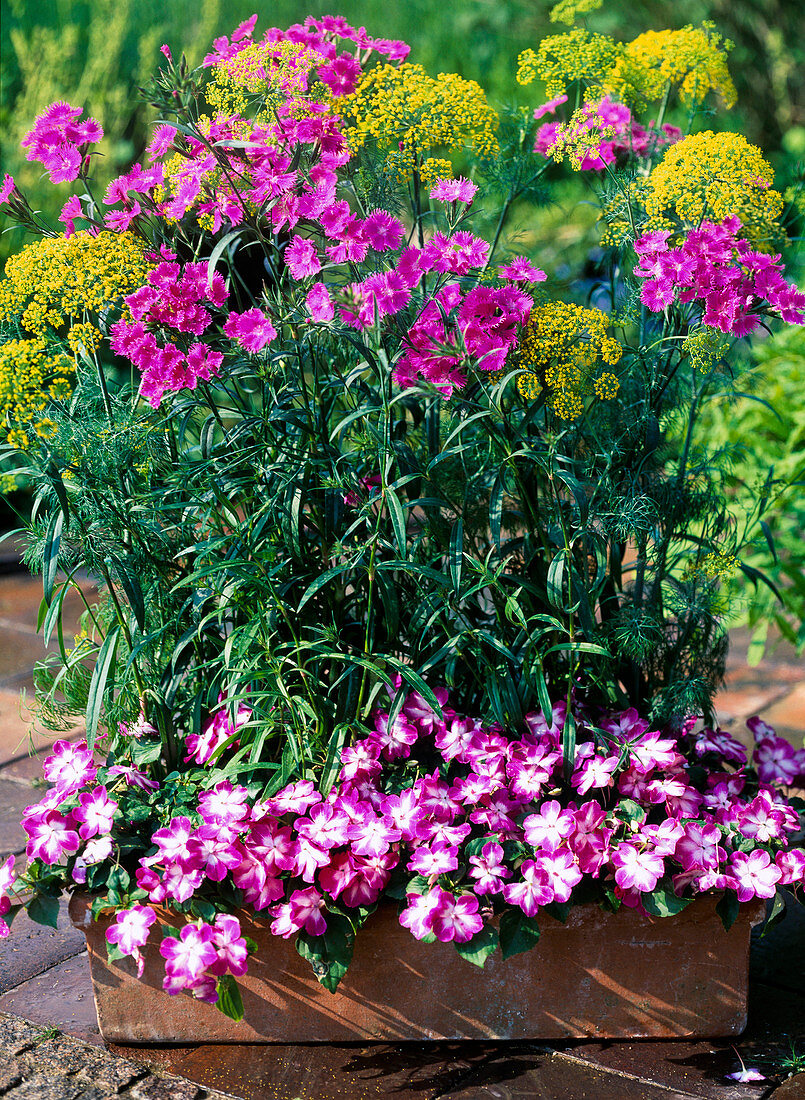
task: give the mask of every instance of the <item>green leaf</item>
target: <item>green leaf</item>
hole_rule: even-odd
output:
[[[236,1021],[241,1021],[245,1015],[240,990],[232,974],[227,974],[218,979],[217,985],[218,999],[216,1006],[224,1015]]]
[[[562,924],[566,923],[572,904],[570,901],[560,903],[560,902],[553,901],[544,907],[544,911]]]
[[[730,891],[725,890],[721,898],[716,906],[716,911],[719,916],[726,931],[730,930],[738,916],[740,907],[736,894]]]
[[[471,940],[465,943],[455,943],[456,950],[460,956],[477,967],[482,969],[488,957],[497,949],[499,943],[498,934],[491,925],[485,925]]]
[[[162,751],[162,746],[161,742],[146,741],[131,741],[131,754],[134,762],[139,765],[152,763],[159,759]]]
[[[126,957],[117,944],[106,941],[107,962],[112,963],[118,961]]]
[[[449,565],[454,591],[459,596],[463,562],[463,520],[459,518],[453,527],[451,532]]]
[[[398,550],[401,557],[406,557],[407,541],[406,519],[402,505],[394,489],[388,485],[385,491],[384,498],[388,506]]]
[[[145,603],[143,593],[139,581],[135,575],[129,571],[125,563],[116,558],[111,557],[119,580],[123,588],[130,607],[140,630],[145,632]]]
[[[679,913],[691,903],[692,898],[682,898],[675,894],[671,883],[660,881],[652,892],[641,894],[641,901],[645,909],[649,914],[659,917],[671,916]]]
[[[771,909],[763,924],[761,934],[762,939],[778,922],[784,918],[787,910],[786,905],[786,895],[784,890],[778,888],[775,894]]]
[[[33,921],[56,929],[58,924],[59,910],[59,903],[58,898],[37,894],[27,906],[28,915]]]
[[[110,673],[113,667],[120,635],[120,627],[116,623],[107,634],[98,654],[90,683],[86,714],[86,738],[89,749],[93,749],[103,703],[103,699]]]
[[[57,572],[60,544],[64,520],[64,514],[61,510],[54,513],[48,526],[43,553],[43,588],[45,601],[49,606],[52,599],[54,586]]]
[[[130,876],[128,872],[125,868],[119,866],[113,868],[109,873],[107,881],[109,887],[118,891],[123,892],[128,890],[130,883]]]
[[[190,909],[192,915],[209,923],[213,923],[217,914],[217,910],[215,906],[211,901],[201,898],[193,898]]]
[[[537,944],[540,936],[540,929],[535,919],[528,916],[520,910],[508,909],[501,915],[499,927],[499,939],[503,960],[531,949]]]
[[[296,941],[296,948],[301,957],[307,960],[311,965],[318,981],[331,992],[335,992],[352,959],[354,940],[354,930],[351,923],[347,917],[336,913],[327,913],[327,931],[322,936],[312,936],[305,932],[300,932]]]
[[[565,776],[569,779],[574,769],[576,750],[576,725],[575,718],[570,708],[568,706],[564,722],[562,734],[562,748]]]

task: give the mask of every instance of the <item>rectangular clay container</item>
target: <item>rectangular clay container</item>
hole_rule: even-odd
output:
[[[726,1037],[739,1034],[745,1028],[750,930],[764,915],[763,904],[742,905],[736,924],[726,933],[715,910],[715,898],[702,897],[671,919],[648,918],[625,906],[613,915],[593,905],[573,907],[565,926],[547,916],[540,918],[541,938],[535,949],[505,961],[496,952],[481,970],[461,958],[451,944],[419,943],[398,923],[396,905],[381,906],[357,935],[353,963],[335,995],[322,988],[291,942],[270,935],[267,924],[239,912],[243,931],[259,944],[246,977],[239,980],[246,1018],[238,1023],[187,994],[171,996],[162,991],[159,921],[143,951],[146,961],[143,978],[138,981],[132,959],[107,963],[105,934],[111,920],[91,921],[87,897],[75,894],[69,907],[73,923],[86,932],[100,1031],[105,1040],[123,1043],[292,1043],[388,1040]],[[182,918],[170,913],[170,924],[181,924]]]

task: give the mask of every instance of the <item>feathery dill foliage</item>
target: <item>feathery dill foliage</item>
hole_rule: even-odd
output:
[[[707,400],[733,384],[734,315],[711,317],[719,304],[674,291],[661,309],[649,304],[646,262],[702,234],[701,219],[724,220],[729,193],[709,189],[712,161],[729,181],[747,172],[763,177],[762,202],[740,241],[782,235],[767,165],[738,135],[684,134],[666,119],[692,127],[711,92],[727,93],[727,66],[712,30],[678,32],[685,56],[674,67],[652,38],[635,48],[578,29],[551,38],[519,60],[521,84],[540,73],[552,92],[594,107],[573,124],[583,129],[616,78],[664,105],[658,122],[641,125],[623,103],[570,166],[542,154],[532,106],[495,109],[477,84],[407,64],[401,44],[381,41],[357,59],[328,52],[339,31],[320,27],[303,46],[253,46],[249,29],[193,71],[167,60],[147,92],[162,114],[146,174],[138,169],[112,184],[115,236],[70,239],[120,242],[123,281],[73,311],[27,312],[6,287],[0,321],[0,363],[20,339],[36,341],[39,356],[70,353],[70,383],[9,418],[5,453],[37,488],[28,559],[45,576],[46,634],[58,633],[62,652],[37,673],[45,716],[57,727],[86,710],[90,738],[145,713],[161,742],[133,748],[135,760],[183,768],[188,735],[199,736],[223,698],[232,718],[243,703],[250,716],[212,760],[216,776],[237,776],[257,790],[276,790],[293,774],[333,781],[343,745],[371,725],[373,709],[413,688],[437,707],[430,685],[447,684],[455,709],[517,729],[528,712],[571,696],[597,706],[635,706],[659,723],[707,712],[725,666],[725,574],[739,566],[746,534],[731,513],[723,462],[693,430]],[[545,280],[537,255],[512,258],[509,227],[521,201],[545,205],[556,180],[574,171],[599,205],[602,244],[581,272]],[[97,580],[101,594],[74,642],[61,636],[61,603],[79,572]],[[706,51],[712,76],[698,92],[685,66],[691,50]],[[79,198],[71,216],[94,228],[111,214]],[[208,117],[206,102],[237,104],[238,118]],[[744,331],[773,312],[760,295]],[[34,222],[18,192],[8,192],[18,218]],[[572,758],[574,732],[569,718],[563,748]],[[778,307],[795,321],[796,302]]]

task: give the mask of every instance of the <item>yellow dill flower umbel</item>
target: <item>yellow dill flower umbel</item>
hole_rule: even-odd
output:
[[[709,374],[713,369],[724,357],[730,346],[730,338],[719,330],[703,325],[689,334],[682,343],[682,349],[689,357],[692,366],[702,374]]]
[[[313,70],[322,63],[322,55],[301,43],[282,41],[253,43],[229,58],[214,65],[210,71],[211,79],[205,90],[206,99],[214,110],[227,117],[238,115],[251,117],[256,123],[267,124],[274,121],[274,111],[282,103],[290,99],[299,107],[303,106]],[[329,98],[329,90],[322,88],[320,99]]]
[[[728,109],[734,106],[737,96],[727,65],[727,54],[734,44],[715,33],[713,23],[705,23],[700,27],[687,26],[679,30],[648,31],[625,45],[605,83],[606,90],[618,99],[640,109],[649,102],[661,100],[669,91],[676,91],[685,107],[701,103],[711,90],[719,95]]]
[[[600,400],[613,400],[619,389],[619,380],[612,371],[600,371],[601,365],[614,366],[622,356],[622,345],[608,334],[609,317],[600,310],[554,300],[535,307],[526,323],[518,349],[518,361],[524,372],[518,379],[518,390],[527,399],[534,399],[545,389],[547,404],[560,419],[576,419],[583,413],[586,399],[594,395]]]
[[[577,81],[583,82],[592,97],[601,92],[607,77],[614,67],[623,47],[608,36],[596,34],[577,27],[567,33],[549,36],[542,40],[536,53],[528,49],[519,55],[517,77],[519,84],[528,85],[538,76],[546,83],[546,95],[549,100],[565,93],[569,85]]]
[[[441,74],[431,78],[421,65],[403,64],[398,66],[384,65],[373,69],[364,76],[354,93],[339,100],[338,110],[344,121],[347,141],[353,151],[371,143],[388,153],[388,164],[400,177],[416,169],[424,172],[430,183],[437,173],[449,176],[452,166],[441,157],[429,165],[433,153],[468,148],[483,157],[493,156],[500,152],[496,132],[499,122],[498,114],[488,103],[481,85],[453,74]]]
[[[6,277],[0,284],[0,321],[16,321],[28,333],[37,336],[86,320],[87,315],[103,313],[145,282],[146,274],[152,265],[144,258],[144,243],[129,232],[118,233],[103,231],[94,236],[87,232],[78,232],[69,237],[44,238],[28,245],[6,262]]]
[[[54,355],[43,338],[9,340],[0,345],[0,421],[3,435],[9,443],[25,450],[31,443],[31,431],[42,438],[48,438],[55,432],[55,422],[43,415],[54,396],[65,390],[69,394],[73,368],[72,360],[58,352]]]
[[[685,228],[696,227],[704,219],[719,222],[735,214],[742,223],[741,235],[763,251],[774,251],[784,235],[779,220],[783,205],[782,195],[772,188],[774,171],[758,149],[737,133],[704,131],[687,137],[667,150],[662,160],[652,171],[642,191],[650,228],[676,228],[675,219]]]
[[[560,0],[551,10],[549,16],[551,23],[562,23],[570,27],[579,16],[586,15],[601,8],[604,0]]]

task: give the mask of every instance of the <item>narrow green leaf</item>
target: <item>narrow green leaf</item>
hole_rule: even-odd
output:
[[[576,742],[576,721],[571,709],[568,707],[564,723],[562,734],[562,750],[565,775],[568,780],[572,772],[575,764]]]
[[[392,487],[388,486],[385,491],[384,498],[388,507],[398,551],[401,557],[406,557],[407,539],[405,514],[398,496]]]
[[[463,561],[463,521],[460,517],[453,527],[451,532],[449,566],[454,592],[458,597],[460,590]]]
[[[48,526],[43,555],[43,586],[45,602],[50,606],[58,567],[60,544],[64,520],[64,514],[61,510],[54,513]]]
[[[110,674],[113,668],[120,636],[120,628],[117,624],[110,629],[106,636],[97,656],[90,683],[86,714],[86,735],[88,747],[92,749],[94,745],[103,704],[103,700]]]

